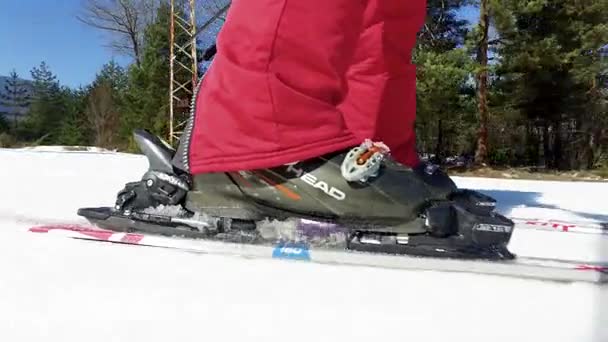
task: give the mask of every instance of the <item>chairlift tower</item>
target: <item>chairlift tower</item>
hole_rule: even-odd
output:
[[[170,61],[169,128],[169,144],[173,145],[174,141],[178,140],[187,122],[189,107],[198,79],[197,45],[196,38],[197,32],[195,10],[195,4],[196,0],[171,0],[170,39]],[[175,77],[178,74],[186,73],[188,75],[187,79]],[[182,35],[186,39],[181,39]]]

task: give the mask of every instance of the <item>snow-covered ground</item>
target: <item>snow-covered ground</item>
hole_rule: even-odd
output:
[[[608,341],[608,287],[583,283],[566,284],[488,276],[321,265],[273,260],[249,260],[233,257],[187,254],[174,251],[102,244],[27,233],[26,228],[38,223],[83,222],[76,214],[77,207],[111,205],[118,190],[126,183],[139,178],[147,167],[147,161],[141,156],[113,153],[63,153],[48,149],[44,151],[0,150],[0,341],[164,341],[368,341],[372,339],[387,341]],[[608,202],[603,198],[608,191],[607,183],[572,183],[456,178],[458,186],[480,190],[498,198],[501,212],[514,217],[578,221],[608,221]],[[526,235],[519,234],[514,247],[525,250]]]

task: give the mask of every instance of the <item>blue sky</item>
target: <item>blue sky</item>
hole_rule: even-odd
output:
[[[126,58],[116,55],[108,48],[103,46],[107,42],[102,33],[79,22],[76,17],[83,0],[22,0],[16,1],[0,0],[0,69],[0,75],[8,75],[13,68],[22,78],[30,79],[30,70],[45,60],[51,69],[58,77],[61,84],[72,87],[89,84],[94,78],[96,73],[103,64],[113,59],[124,65],[128,62]],[[463,11],[462,16],[471,20],[475,20],[476,12],[469,9]]]
[[[462,8],[459,14],[460,18],[468,20],[470,22],[475,23],[479,20],[478,15],[479,17],[479,13],[478,11],[475,7],[471,6],[467,6],[467,7]]]
[[[61,84],[73,87],[90,83],[101,66],[115,57],[120,64],[125,64],[125,58],[114,56],[110,49],[102,46],[106,43],[101,33],[79,22],[75,17],[80,8],[81,0],[24,0],[14,1],[0,0],[0,65],[0,75],[6,75],[14,68],[22,78],[30,79],[30,70],[45,60],[51,69],[58,77]]]

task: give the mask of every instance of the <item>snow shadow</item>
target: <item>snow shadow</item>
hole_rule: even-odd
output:
[[[588,219],[604,222],[608,222],[608,215],[604,215],[593,212],[586,212],[573,210],[553,204],[544,203],[541,201],[543,194],[539,192],[531,192],[508,190],[486,190],[478,189],[478,191],[496,199],[497,203],[497,210],[502,213],[510,213],[513,209],[525,207],[530,208],[552,209],[566,212]]]

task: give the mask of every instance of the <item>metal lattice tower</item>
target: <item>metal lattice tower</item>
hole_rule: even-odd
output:
[[[195,12],[195,0],[171,0],[170,41],[170,102],[169,143],[173,145],[174,139],[178,141],[187,120],[187,115],[191,99],[198,80],[197,45],[196,38],[197,32]],[[184,8],[187,2],[188,9]]]

